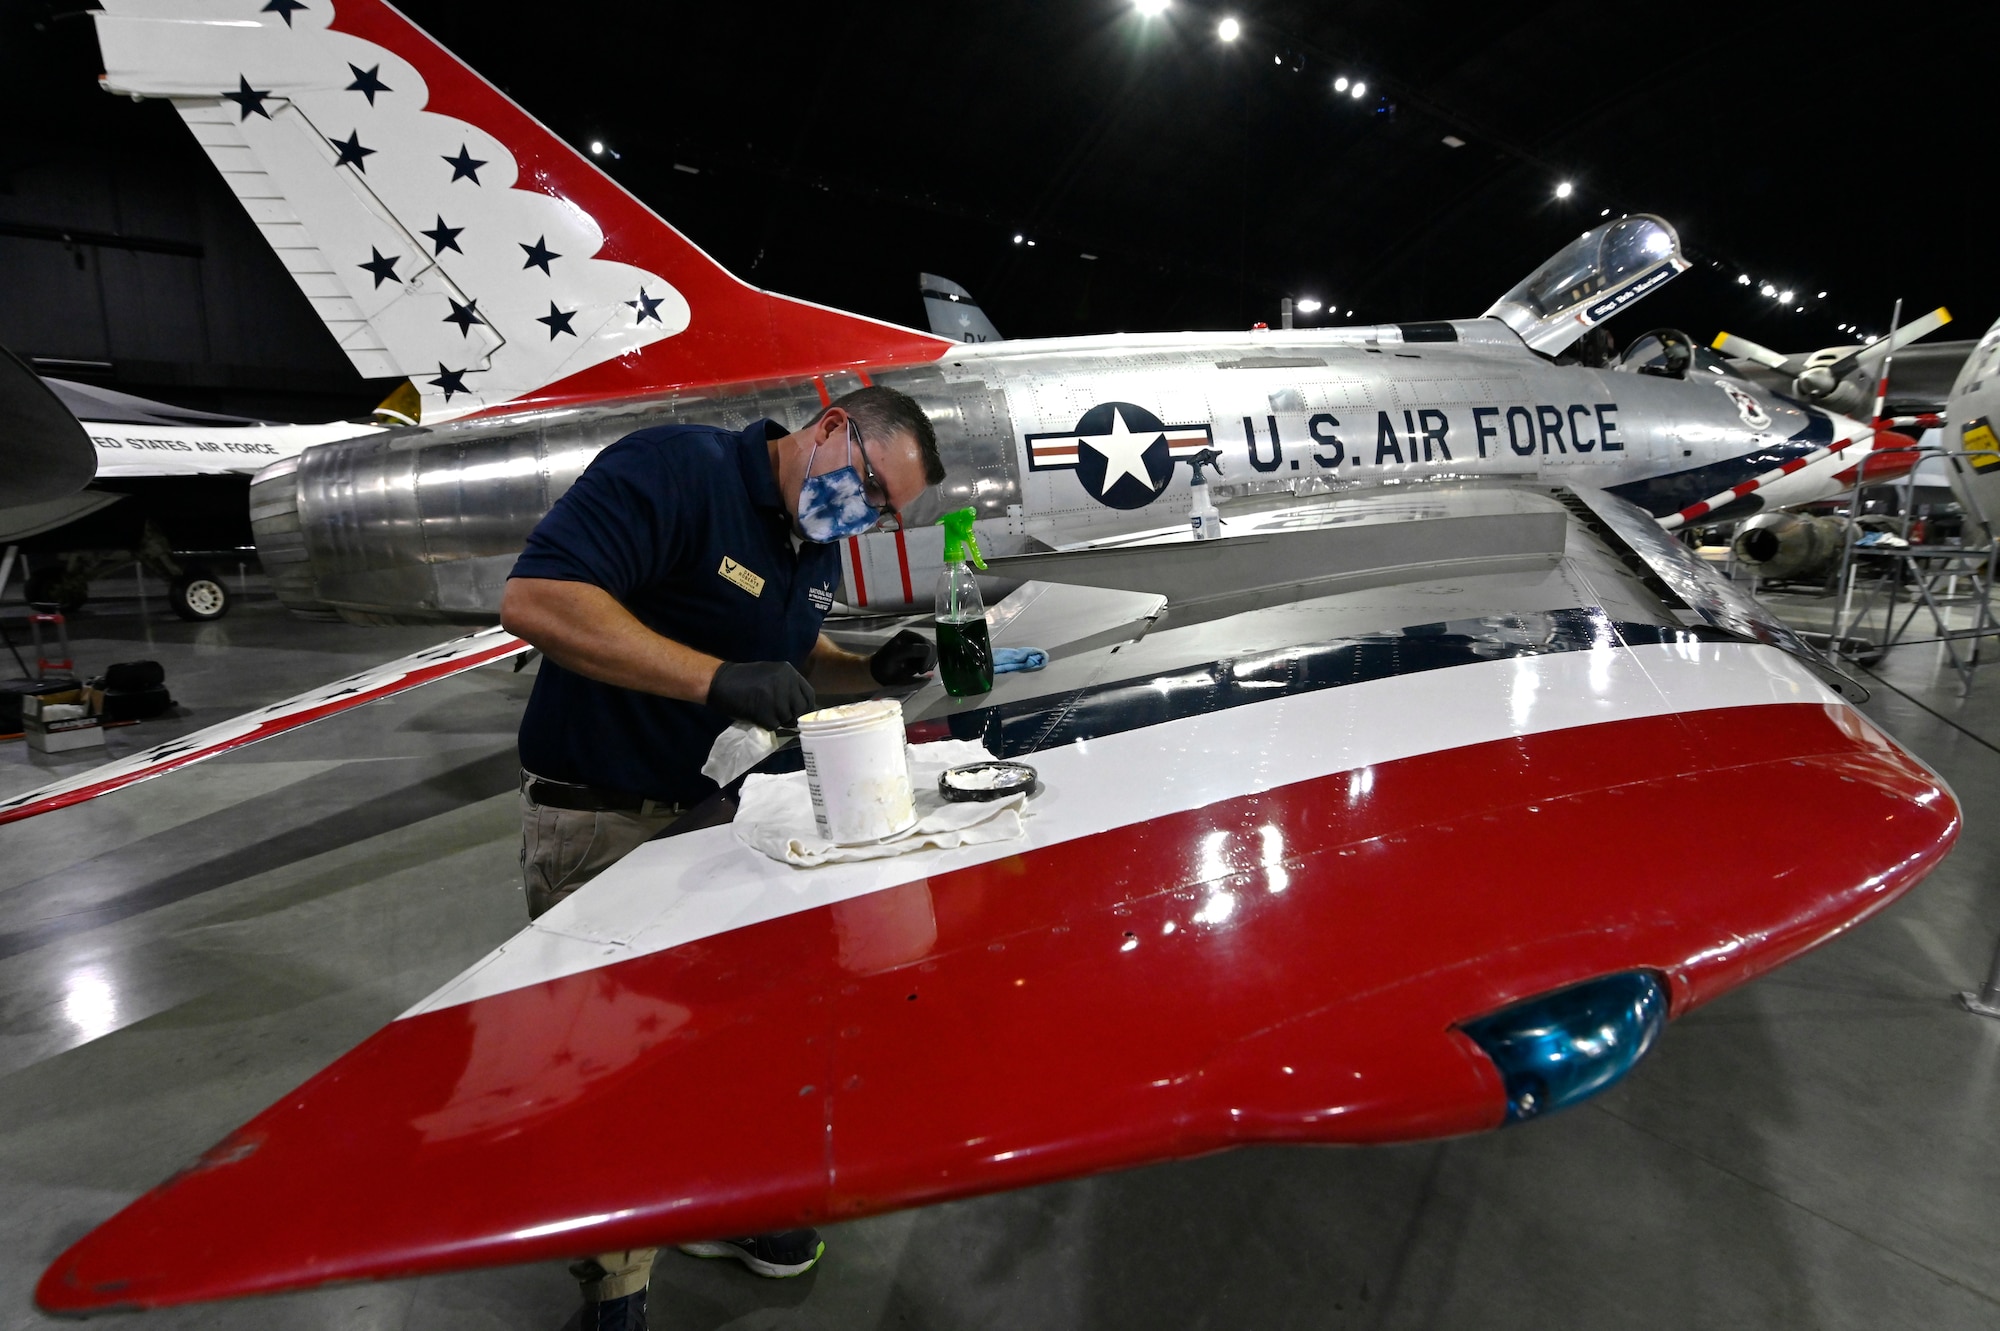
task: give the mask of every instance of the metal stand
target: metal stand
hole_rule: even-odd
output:
[[[1840,597],[1828,649],[1829,656],[1842,656],[1849,629],[1865,623],[1883,594],[1881,579],[1868,588],[1857,611],[1854,606],[1861,568],[1870,566],[1888,574],[1880,650],[1885,651],[1902,641],[1919,612],[1926,610],[1960,680],[1962,695],[1971,691],[1974,670],[1981,664],[1980,640],[2000,635],[2000,622],[1990,604],[1996,570],[2000,562],[2000,541],[1989,540],[1983,544],[1933,544],[1890,547],[1856,546],[1857,519],[1867,481],[1857,485],[1850,505],[1848,541],[1843,549],[1839,578]],[[1938,584],[1949,583],[1954,598],[1961,578],[1970,585],[1975,610],[1972,627],[1952,628]],[[1902,531],[1909,532],[1915,471],[1913,467],[1904,479]],[[1978,530],[1989,530],[1975,494],[1967,487],[1963,492]],[[1963,469],[1965,453],[1921,448],[1922,455],[1942,457],[1955,468]],[[1897,617],[1905,580],[1913,591],[1899,623]]]
[[[67,676],[74,676],[74,663],[66,628],[66,620],[59,611],[35,611],[29,616],[37,667],[37,678],[47,679],[52,668]],[[45,656],[42,628],[45,624],[54,628],[61,653],[59,659]]]
[[[1983,986],[1977,991],[1961,991],[1958,995],[1959,1004],[1968,1011],[1985,1017],[2000,1018],[2000,945],[1996,945],[1995,953]]]

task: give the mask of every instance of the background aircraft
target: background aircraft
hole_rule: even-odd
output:
[[[80,426],[94,455],[94,477],[86,487],[56,498],[28,504],[0,505],[0,547],[14,547],[33,566],[23,588],[25,599],[73,610],[87,600],[91,579],[139,564],[169,583],[168,604],[182,619],[211,620],[226,615],[230,602],[228,566],[253,557],[247,497],[251,475],[274,460],[291,457],[310,445],[373,433],[378,426],[348,420],[306,425],[274,423],[183,408],[92,385],[48,377],[42,380],[55,402]]]
[[[930,330],[936,335],[967,343],[985,343],[1003,340],[1000,334],[966,289],[946,279],[926,273],[920,275],[920,289]]]

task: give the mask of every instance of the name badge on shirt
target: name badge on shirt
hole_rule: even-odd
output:
[[[766,580],[732,558],[724,556],[719,569],[720,576],[742,589],[754,597],[761,596]]]
[[[816,586],[808,589],[808,598],[815,609],[823,613],[830,612],[833,601],[833,594],[830,586]]]

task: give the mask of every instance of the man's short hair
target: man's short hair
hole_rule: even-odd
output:
[[[863,435],[879,438],[905,431],[914,436],[920,448],[927,485],[935,486],[943,482],[946,477],[933,426],[921,407],[910,396],[890,387],[875,385],[854,390],[833,401],[814,418],[814,424],[832,407],[842,408],[854,419]]]

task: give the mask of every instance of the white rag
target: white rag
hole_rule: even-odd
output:
[[[719,734],[701,771],[703,775],[724,786],[762,761],[781,745],[780,737],[772,731],[747,721],[738,720]]]
[[[925,849],[989,843],[1023,836],[1028,796],[1024,791],[990,802],[949,802],[937,791],[938,780],[944,769],[993,758],[977,741],[950,740],[911,746],[908,752],[918,820],[908,831],[879,842],[848,846],[826,840],[817,831],[806,774],[754,775],[744,781],[733,826],[741,843],[770,857],[800,867],[883,858]]]

